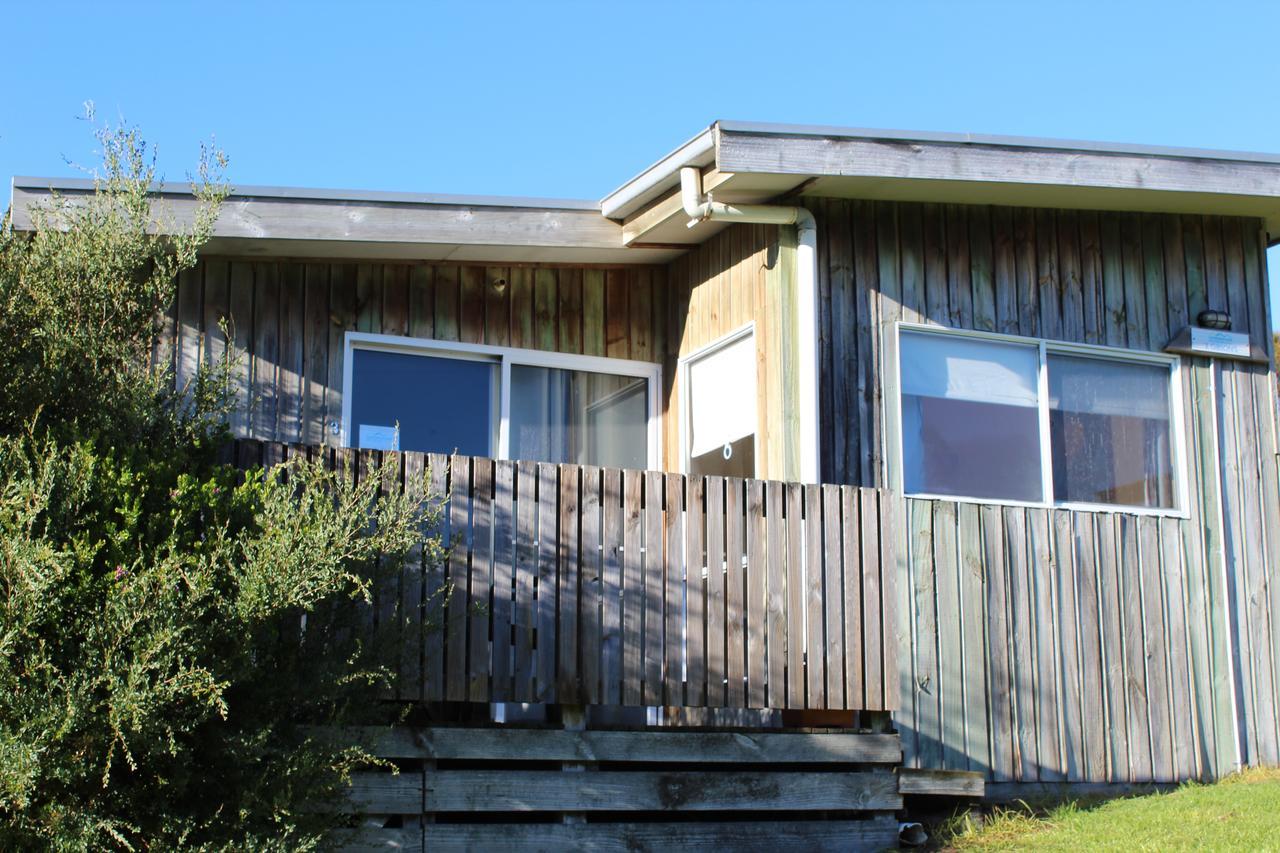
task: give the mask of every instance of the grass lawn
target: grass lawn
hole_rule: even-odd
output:
[[[1249,769],[1212,785],[1189,783],[1167,792],[1106,801],[1065,803],[1046,810],[1023,808],[999,809],[979,828],[964,818],[951,822],[936,839],[947,850],[1192,850],[1280,850],[1280,769]]]

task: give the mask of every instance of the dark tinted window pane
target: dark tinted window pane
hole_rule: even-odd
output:
[[[350,439],[352,446],[361,447],[492,456],[495,363],[365,349],[353,349]]]
[[[510,416],[511,458],[642,469],[648,466],[648,383],[642,378],[514,364],[511,369]]]
[[[1175,507],[1170,424],[1169,369],[1162,365],[1138,364],[1092,358],[1051,355],[1049,359],[1050,418],[1055,500],[1157,508]]]

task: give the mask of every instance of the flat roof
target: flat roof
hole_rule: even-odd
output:
[[[784,198],[823,197],[1232,215],[1263,218],[1270,233],[1280,235],[1280,154],[1028,137],[749,122],[723,120],[711,124],[599,201],[562,199],[238,185],[223,206],[210,249],[247,254],[386,257],[617,263],[663,263],[724,227],[717,222],[687,229],[678,191],[680,168],[693,165],[703,172],[705,188],[728,203],[770,203]],[[93,191],[92,179],[19,176],[13,182],[14,226],[29,224],[25,206],[56,192],[72,198]],[[155,186],[175,222],[195,211],[188,183],[166,183]]]

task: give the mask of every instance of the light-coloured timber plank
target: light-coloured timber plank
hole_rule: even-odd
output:
[[[956,503],[937,501],[933,508],[933,546],[937,644],[937,671],[939,676],[941,767],[952,770],[967,770],[965,751],[963,659],[963,614],[959,581]]]
[[[845,693],[845,605],[847,601],[844,595],[842,537],[842,507],[840,486],[824,484],[821,488],[822,508],[822,532],[823,570],[820,605],[824,608],[825,634],[825,646],[821,646],[826,675],[825,690],[825,708],[836,709],[850,708]]]
[[[1008,589],[1008,570],[1005,557],[1005,537],[1001,509],[985,504],[980,509],[982,536],[982,565],[984,574],[986,629],[988,640],[987,665],[988,704],[991,724],[989,757],[991,777],[997,781],[1008,781],[1015,778],[1014,720],[1011,687],[1011,652]]]
[[[1053,578],[1057,603],[1057,633],[1063,752],[1063,771],[1068,781],[1083,781],[1083,752],[1081,732],[1080,676],[1078,631],[1080,620],[1076,598],[1075,553],[1071,513],[1059,510],[1052,513]],[[1091,705],[1090,712],[1096,709]]]
[[[1011,618],[1011,692],[1014,702],[1014,743],[1017,766],[1017,778],[1023,781],[1036,781],[1039,776],[1036,739],[1036,720],[1032,614],[1028,551],[1026,510],[1007,506],[1004,510],[1005,547],[1009,572],[1008,596]]]
[[[843,563],[843,569],[840,588],[844,604],[843,641],[845,670],[846,707],[853,708],[863,705],[865,696],[864,657],[866,647],[863,640],[863,584],[864,568],[862,563],[861,536],[860,532],[862,521],[860,498],[874,501],[874,493],[860,495],[861,490],[853,486],[840,486],[839,490],[841,526],[839,531]]]
[[[983,797],[985,785],[983,774],[972,771],[902,768],[897,771],[900,793],[904,794],[975,798]]]
[[[805,670],[804,665],[805,623],[805,590],[803,573],[802,526],[803,487],[795,483],[787,483],[783,487],[785,497],[786,573],[786,708],[805,708]]]
[[[822,525],[822,489],[818,484],[805,485],[803,494],[805,527],[804,536],[804,554],[805,664],[805,708],[829,708],[825,695],[825,668],[828,664],[824,632],[824,610],[823,579],[824,563]]]
[[[1146,692],[1149,712],[1152,767],[1152,781],[1175,782],[1173,762],[1174,745],[1171,739],[1171,696],[1169,691],[1168,656],[1169,643],[1165,629],[1165,605],[1161,580],[1162,565],[1159,538],[1159,518],[1149,516],[1138,518],[1138,532],[1141,561],[1138,567],[1141,590],[1143,647],[1146,663]]]
[[[986,771],[989,748],[988,738],[989,724],[985,692],[985,630],[982,549],[979,505],[961,503],[957,508],[960,595],[962,603],[963,675],[965,753],[970,771]]]
[[[1055,620],[1057,608],[1050,521],[1048,510],[1028,510],[1029,552],[1033,558],[1029,566],[1034,632],[1037,750],[1041,781],[1063,781],[1065,777],[1061,754],[1060,734],[1061,728],[1060,677]]]

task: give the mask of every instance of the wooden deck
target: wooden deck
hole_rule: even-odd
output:
[[[447,503],[444,529],[437,532],[452,544],[447,563],[405,565],[394,593],[385,592],[376,609],[407,625],[398,653],[396,699],[419,702],[508,702],[589,705],[884,711],[897,708],[897,664],[893,636],[895,540],[890,534],[895,503],[882,491],[843,486],[820,486],[437,455],[342,450],[240,441],[234,451],[240,466],[269,465],[295,455],[313,455],[353,478],[378,477],[389,490],[420,482]],[[443,587],[453,590],[442,618],[433,619],[426,609]]]

